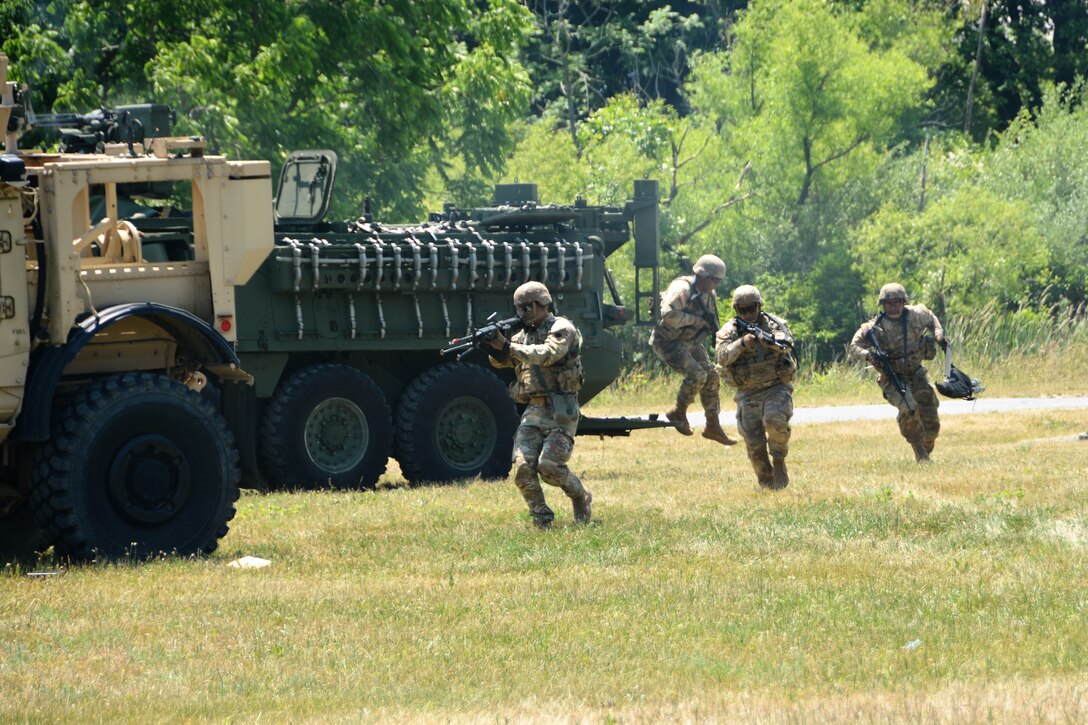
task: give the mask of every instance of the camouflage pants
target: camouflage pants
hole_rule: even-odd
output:
[[[744,439],[749,457],[762,454],[765,450],[775,457],[784,457],[788,454],[791,429],[789,422],[793,414],[792,386],[787,384],[778,384],[758,391],[738,391],[734,397],[737,404],[737,427]]]
[[[677,397],[677,402],[684,407],[690,405],[698,394],[702,406],[707,416],[717,416],[720,411],[719,374],[710,360],[705,347],[701,341],[660,341],[655,339],[652,347],[657,357],[674,370],[682,374],[683,378]]]
[[[586,493],[581,481],[567,466],[573,450],[574,442],[570,435],[558,428],[544,428],[522,424],[517,430],[514,442],[515,483],[527,504],[531,515],[537,523],[550,523],[554,518],[554,513],[547,504],[539,480],[563,490],[570,499],[581,498]]]
[[[882,373],[878,379],[884,398],[898,409],[897,420],[901,434],[909,442],[923,444],[928,452],[932,452],[940,427],[938,412],[939,403],[934,389],[929,381],[926,369],[920,366],[914,373],[900,376],[907,387],[907,401],[904,400],[891,381]],[[912,415],[909,411],[912,405],[917,412]]]

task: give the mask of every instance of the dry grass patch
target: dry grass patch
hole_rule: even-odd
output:
[[[651,431],[623,440],[580,439],[572,464],[594,492],[598,525],[577,528],[559,491],[547,492],[560,515],[552,532],[534,531],[510,482],[412,489],[392,469],[381,492],[244,495],[231,533],[211,559],[75,567],[53,578],[32,579],[11,568],[0,579],[0,680],[3,721],[494,721],[561,722],[720,721],[1084,721],[1088,649],[1085,538],[1088,531],[1088,444],[1063,437],[1085,428],[1085,410],[948,418],[932,465],[915,465],[893,422],[797,426],[791,459],[793,485],[781,495],[759,491],[740,446],[729,449],[669,431]],[[273,566],[253,572],[229,569],[226,562],[245,554],[267,557]]]

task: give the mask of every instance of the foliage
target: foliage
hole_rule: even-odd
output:
[[[687,111],[681,90],[688,70],[688,59],[693,52],[718,46],[722,33],[737,9],[747,3],[743,0],[712,0],[701,2],[675,2],[665,5],[637,0],[587,0],[579,3],[568,0],[527,0],[533,14],[535,28],[525,56],[535,87],[534,108],[561,123],[581,154],[579,124],[616,95],[629,92],[641,100],[660,99],[682,112]]]
[[[962,25],[959,35],[960,73],[970,73],[978,56],[977,105],[969,131],[977,138],[984,138],[989,131],[1001,130],[1023,112],[1040,106],[1046,85],[1072,85],[1078,77],[1088,76],[1088,59],[1083,51],[1088,44],[1088,5],[1082,2],[1046,2],[1042,0],[972,0],[972,2],[951,4]],[[966,82],[963,75],[949,74],[946,90],[959,95]],[[984,6],[986,10],[981,47],[979,43],[979,28]],[[965,119],[959,116],[953,123],[962,128]]]
[[[180,109],[179,132],[204,134],[221,152],[280,160],[292,148],[334,147],[342,159],[333,215],[357,215],[364,196],[372,196],[378,218],[413,218],[447,200],[466,206],[488,201],[495,180],[536,182],[544,203],[624,204],[635,178],[655,178],[661,188],[662,282],[687,271],[697,255],[713,251],[728,262],[721,294],[744,282],[761,286],[771,311],[788,318],[807,355],[819,365],[838,356],[856,325],[871,313],[874,290],[893,277],[907,284],[914,298],[954,317],[994,305],[1003,310],[1036,309],[1044,296],[1076,306],[1085,300],[1088,278],[1088,113],[1083,102],[1088,9],[1083,3],[925,0],[717,0],[663,4],[639,0],[390,2],[172,0],[47,2],[0,1],[0,21],[14,30],[1,40],[19,78],[33,83],[38,109],[78,110],[151,98]],[[632,249],[623,248],[609,261],[624,300],[633,295]],[[642,330],[623,330],[626,359],[654,370]],[[984,3],[986,12],[976,80],[972,80]],[[969,134],[962,131],[968,106],[973,117]]]
[[[300,0],[289,4],[265,0],[242,4],[208,0],[150,0],[136,8],[124,0],[82,1],[24,5],[15,31],[2,45],[48,107],[79,110],[153,97],[179,111],[179,132],[203,134],[217,151],[280,161],[294,148],[333,147],[340,155],[341,192],[336,201],[340,215],[357,211],[364,195],[372,195],[386,216],[417,216],[425,170],[449,156],[460,158],[466,174],[490,174],[500,167],[511,145],[508,125],[523,113],[528,100],[527,78],[516,57],[529,17],[515,0],[373,3],[363,1]]]
[[[856,250],[867,287],[874,292],[887,280],[898,280],[910,289],[915,297],[928,303],[940,317],[947,311],[959,313],[984,306],[990,300],[1013,307],[1033,289],[1047,284],[1047,250],[1038,233],[1031,227],[1029,209],[1026,204],[1008,202],[983,189],[966,187],[932,204],[922,214],[913,214],[889,208],[882,209],[859,230]]]

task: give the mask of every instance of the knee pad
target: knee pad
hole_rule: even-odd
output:
[[[540,475],[547,482],[556,484],[561,483],[564,476],[562,469],[564,464],[547,458],[541,458],[537,468]]]
[[[766,428],[781,432],[789,432],[789,419],[785,415],[775,414],[767,417],[764,422]]]
[[[531,482],[536,478],[538,470],[536,466],[529,463],[519,462],[516,468],[515,475],[515,481],[519,486],[523,483],[527,483]]]
[[[687,374],[688,379],[698,388],[701,388],[705,383],[707,379],[707,371],[702,368],[689,370]]]

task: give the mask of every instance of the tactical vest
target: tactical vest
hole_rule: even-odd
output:
[[[778,354],[758,344],[754,350],[746,350],[732,363],[722,368],[722,374],[727,384],[738,389],[759,389],[773,384],[790,383],[795,379],[797,366],[792,356]],[[755,324],[771,334],[786,328],[783,321],[767,313],[761,313]],[[737,332],[734,320],[726,322],[726,336],[735,340],[743,336]]]
[[[557,391],[573,393],[579,393],[584,381],[584,374],[580,356],[581,334],[573,324],[574,342],[564,357],[557,363],[550,366],[537,366],[541,372],[539,378],[532,370],[534,366],[522,363],[517,364],[517,386],[522,396],[535,396]],[[545,343],[557,318],[552,316],[535,329],[524,329],[515,335],[513,342],[528,345],[537,345]],[[542,389],[540,382],[541,376],[548,389]]]
[[[936,343],[934,337],[930,334],[926,315],[922,312],[928,312],[928,308],[921,305],[906,305],[898,321],[888,318],[882,313],[873,319],[872,330],[881,348],[889,357],[892,367],[897,374],[911,374],[921,366],[923,360],[933,359],[936,355]]]
[[[677,278],[686,282],[690,287],[687,301],[682,308],[677,308],[670,304],[669,310],[665,310],[667,289],[661,295],[658,310],[662,316],[668,311],[681,311],[709,321],[713,320],[713,328],[688,326],[675,329],[659,323],[651,334],[650,345],[656,340],[661,341],[674,341],[678,340],[691,341],[708,333],[712,335],[719,328],[717,315],[716,298],[714,292],[706,293],[699,292],[695,286],[696,277],[692,276]]]

